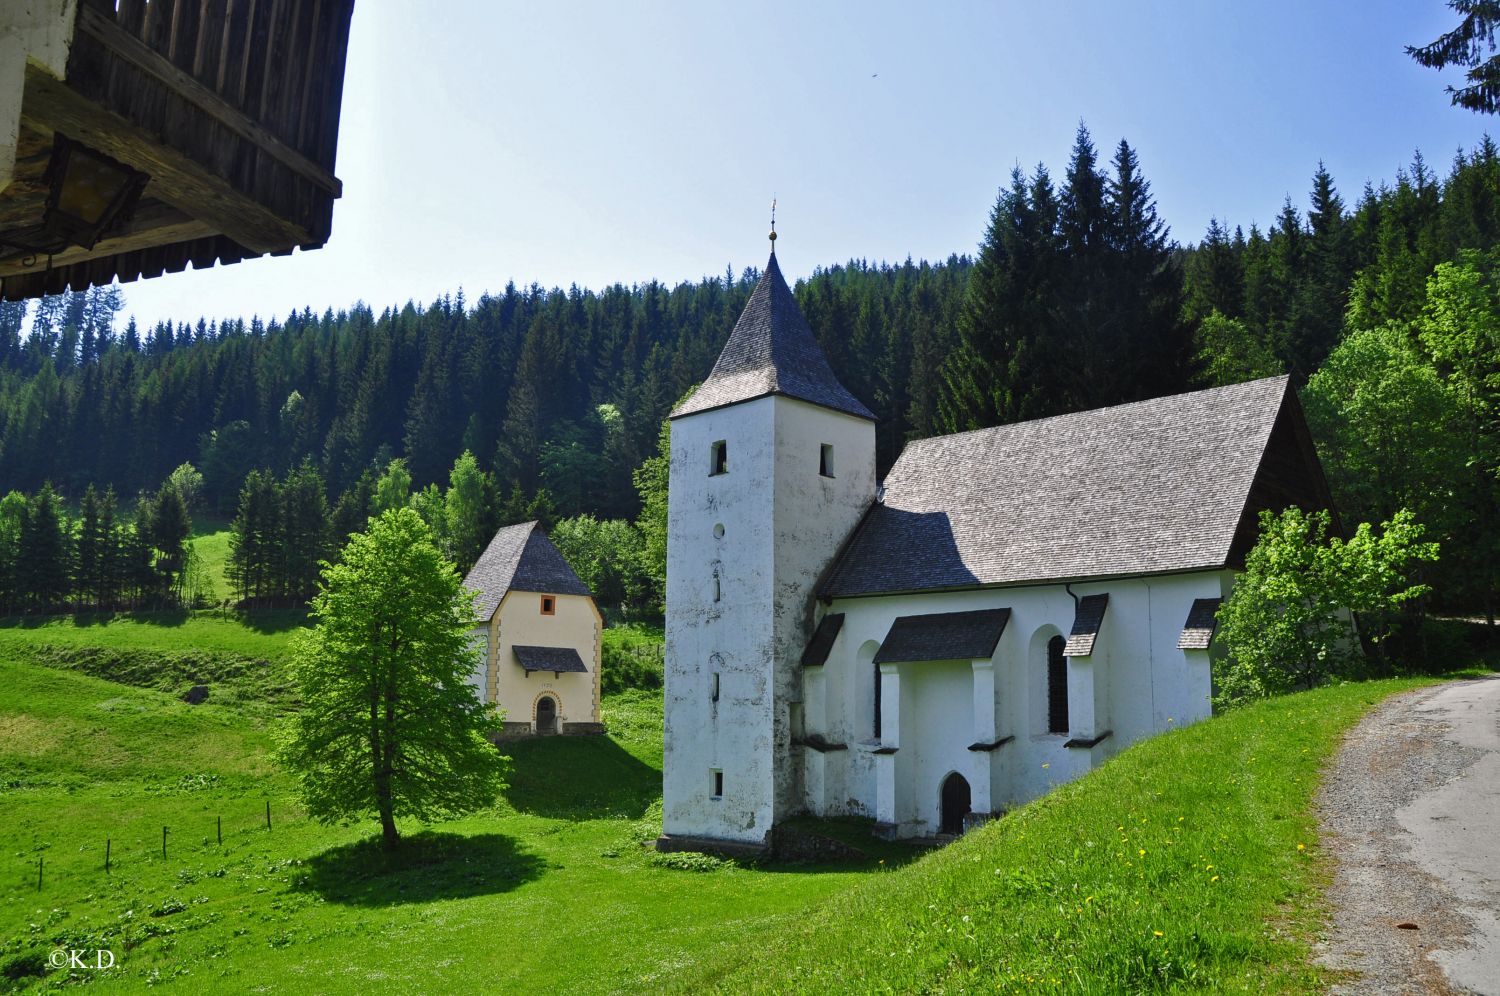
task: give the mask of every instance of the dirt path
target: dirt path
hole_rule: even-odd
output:
[[[1335,911],[1333,927],[1318,957],[1320,964],[1346,972],[1335,993],[1477,993],[1500,996],[1500,678],[1496,677],[1447,684],[1395,697],[1373,711],[1351,731],[1327,775],[1319,800],[1324,847],[1338,859],[1329,898]]]

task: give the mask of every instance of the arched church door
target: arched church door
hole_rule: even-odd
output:
[[[549,735],[557,732],[556,711],[556,700],[550,696],[544,696],[538,700],[536,708],[536,730],[538,734]]]
[[[971,792],[969,782],[961,775],[955,772],[948,775],[941,786],[941,833],[956,835],[963,833],[963,817],[970,812],[971,802]]]

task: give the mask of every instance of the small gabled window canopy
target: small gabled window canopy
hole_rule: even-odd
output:
[[[1079,601],[1072,628],[1066,642],[1063,653],[1068,657],[1087,657],[1091,655],[1108,603],[1108,593],[1083,596]]]
[[[1211,643],[1217,627],[1217,612],[1222,602],[1222,598],[1199,598],[1193,602],[1179,638],[1178,648],[1184,650],[1207,650]]]

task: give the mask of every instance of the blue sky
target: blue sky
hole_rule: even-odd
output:
[[[462,287],[471,300],[508,282],[590,286],[657,279],[670,283],[764,263],[769,200],[778,198],[779,256],[789,278],[853,257],[895,261],[974,251],[997,191],[1015,164],[1063,170],[1077,123],[1085,121],[1105,155],[1122,136],[1135,147],[1174,239],[1196,242],[1211,218],[1266,225],[1289,193],[1301,207],[1320,158],[1351,203],[1366,181],[1390,180],[1418,148],[1439,172],[1494,125],[1491,119],[1449,107],[1443,84],[1455,79],[1414,65],[1401,46],[1430,41],[1456,20],[1441,0],[1230,3],[1214,0],[1145,4],[1075,0],[1022,3],[506,3],[460,0],[421,6],[362,0],[354,10],[337,170],[346,187],[325,249],[124,285],[128,311],[142,320],[285,314],[295,308],[427,301]]]

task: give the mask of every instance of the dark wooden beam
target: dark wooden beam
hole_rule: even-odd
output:
[[[143,203],[137,209],[130,223],[122,230],[101,239],[91,251],[75,245],[50,257],[40,255],[0,260],[0,278],[32,273],[155,246],[189,241],[218,234],[212,227],[199,220],[189,217],[171,206],[158,202]]]
[[[120,27],[114,20],[87,6],[81,6],[78,11],[77,26],[123,59],[159,81],[222,125],[290,168],[299,175],[323,188],[336,198],[342,194],[342,182],[321,166],[285,143],[206,86]]]
[[[86,99],[44,71],[28,65],[23,103],[23,124],[49,136],[58,131],[153,177],[153,195],[256,253],[265,253],[321,241],[314,234],[242,193],[191,158],[167,146],[138,126]]]

